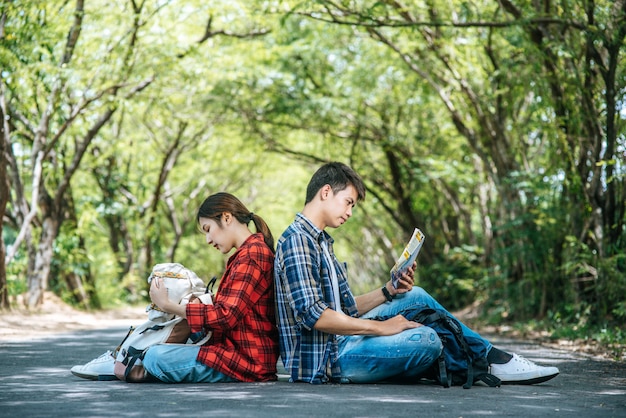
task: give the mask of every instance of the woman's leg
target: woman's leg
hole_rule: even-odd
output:
[[[201,346],[190,345],[168,344],[160,344],[149,348],[143,360],[143,365],[146,371],[151,375],[166,383],[214,383],[237,382],[237,380],[205,365],[197,360],[197,356]]]

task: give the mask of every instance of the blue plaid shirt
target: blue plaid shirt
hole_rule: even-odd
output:
[[[332,249],[333,239],[324,231],[320,230],[302,214],[298,213],[293,223],[287,228],[278,241],[274,265],[275,275],[276,307],[281,357],[292,382],[301,381],[312,383],[321,383],[338,380],[340,371],[336,361],[338,353],[336,336],[315,330],[313,327],[325,309],[334,309],[330,271],[320,246],[322,240],[326,241],[333,260],[340,291],[342,312],[355,317],[358,313],[355,300],[348,286],[346,265],[338,262]]]

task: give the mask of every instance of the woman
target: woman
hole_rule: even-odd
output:
[[[170,301],[162,279],[152,280],[150,291],[152,302],[165,312],[185,317],[193,333],[205,330],[212,330],[212,337],[206,345],[157,345],[149,348],[143,360],[143,365],[149,376],[164,382],[247,382],[276,380],[276,364],[278,357],[278,337],[275,322],[273,284],[274,239],[269,229],[262,218],[248,210],[240,200],[228,193],[218,193],[208,197],[198,210],[197,221],[206,238],[207,243],[226,255],[235,247],[235,253],[229,258],[212,305],[197,303],[180,305]],[[252,234],[248,226],[251,220],[254,224],[257,232]]]

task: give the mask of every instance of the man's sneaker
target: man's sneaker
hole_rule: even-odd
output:
[[[114,369],[115,359],[112,352],[109,350],[97,358],[83,365],[76,365],[71,368],[71,373],[78,377],[91,380],[116,380],[117,378],[114,373]]]
[[[540,366],[518,355],[513,353],[513,358],[508,362],[504,364],[490,364],[490,373],[499,378],[503,384],[534,384],[541,383],[556,377],[559,373],[558,367],[550,367]]]

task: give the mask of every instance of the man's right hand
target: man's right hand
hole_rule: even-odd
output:
[[[374,335],[394,335],[399,333],[405,330],[410,329],[417,328],[423,325],[413,321],[407,320],[404,316],[400,315],[396,315],[396,316],[384,321],[370,321],[378,324],[379,331]]]
[[[327,307],[315,324],[314,328],[320,331],[340,335],[377,335],[381,336],[394,335],[408,329],[416,328],[423,325],[416,322],[407,320],[401,314],[384,321],[380,321],[351,317],[341,312],[337,312]]]

